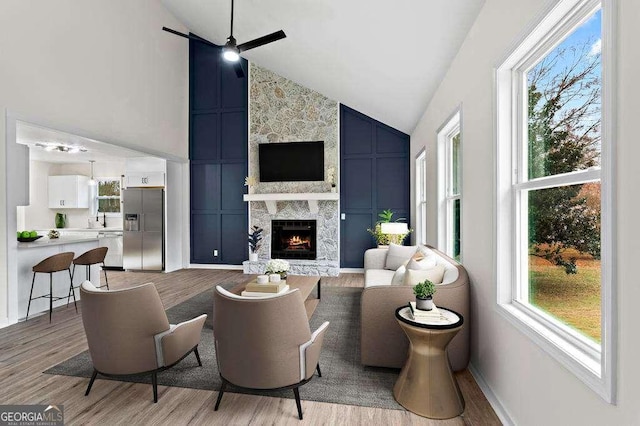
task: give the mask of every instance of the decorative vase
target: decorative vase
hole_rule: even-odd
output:
[[[258,254],[256,253],[250,253],[249,256],[249,261],[256,262],[254,261],[258,261]]]
[[[428,297],[423,299],[423,298],[416,297],[416,305],[417,309],[429,311],[433,309],[433,301],[432,296],[428,296]]]
[[[66,214],[60,213],[56,213],[55,220],[55,224],[56,228],[64,228],[66,225]]]

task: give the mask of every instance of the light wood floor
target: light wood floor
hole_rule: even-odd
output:
[[[288,399],[227,393],[219,412],[212,411],[218,392],[159,386],[159,402],[153,405],[151,385],[119,382],[97,379],[89,396],[83,396],[89,379],[43,374],[45,370],[87,349],[81,318],[71,307],[54,310],[53,321],[50,325],[46,314],[0,330],[0,404],[64,404],[65,424],[150,424],[157,425],[208,424],[278,424],[384,425],[407,424],[447,425],[494,425],[500,422],[469,372],[465,371],[456,375],[466,402],[464,416],[444,421],[429,420],[405,411],[363,407],[302,400],[304,420],[299,422],[294,400]],[[155,283],[167,309],[219,283],[241,283],[245,278],[239,271],[197,270],[192,269],[165,274],[109,272],[111,288],[121,288],[151,281]],[[338,278],[323,278],[323,286],[344,286],[363,287],[363,279],[361,274],[344,274]]]

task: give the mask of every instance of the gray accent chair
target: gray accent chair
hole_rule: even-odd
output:
[[[292,389],[295,396],[299,419],[303,417],[298,388],[312,379],[315,371],[321,378],[321,370],[318,362],[324,338],[329,322],[324,322],[315,332],[311,333],[306,312],[300,291],[296,289],[285,293],[256,298],[239,296],[217,286],[214,295],[214,319],[213,324],[215,344],[219,373],[222,381],[215,407],[217,411],[228,384],[238,388],[268,390]]]
[[[364,255],[365,287],[361,297],[361,364],[368,366],[401,368],[407,360],[409,341],[395,319],[395,309],[415,299],[412,286],[392,283],[395,271],[385,269],[386,258],[388,249],[384,248],[368,249]],[[443,253],[427,245],[424,252],[436,256],[437,263],[445,267],[443,282],[437,285],[433,300],[436,305],[451,309],[464,317],[464,323],[460,331],[451,342],[448,348],[448,355],[453,371],[460,371],[467,367],[469,360],[470,333],[469,328],[469,280],[467,272],[463,266]]]
[[[191,320],[174,325],[169,324],[162,302],[153,283],[149,283],[127,289],[104,291],[97,288],[88,281],[84,281],[80,287],[82,306],[82,318],[94,370],[85,394],[88,395],[98,374],[109,377],[124,377],[134,375],[150,374],[152,379],[154,403],[158,401],[157,386],[157,373],[172,367],[193,352],[200,366],[202,366],[198,350],[202,328],[207,316],[205,313]]]

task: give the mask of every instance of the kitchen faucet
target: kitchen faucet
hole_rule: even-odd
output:
[[[105,229],[107,227],[106,220],[106,212],[103,212],[103,222],[102,224]],[[97,214],[96,217],[96,222],[100,223],[99,222],[99,214]]]

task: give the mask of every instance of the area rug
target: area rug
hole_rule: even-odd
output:
[[[390,409],[404,410],[394,399],[391,392],[400,370],[392,369],[365,367],[360,364],[360,304],[361,288],[326,287],[322,288],[322,299],[310,321],[312,331],[325,321],[331,321],[325,337],[320,362],[323,377],[316,377],[299,389],[301,398],[305,400]],[[208,313],[208,318],[203,329],[199,351],[202,359],[203,367],[198,367],[195,356],[191,355],[174,367],[158,374],[159,385],[209,390],[218,390],[221,382],[218,372],[213,341],[212,322],[213,314],[213,289],[197,295],[186,301],[167,310],[170,323],[176,323],[190,319],[202,313]],[[49,369],[45,373],[89,378],[93,370],[88,350]],[[270,392],[258,391],[241,391],[232,387],[228,391],[278,397],[293,398],[293,391]],[[142,383],[151,383],[148,376],[130,377],[128,381]]]

